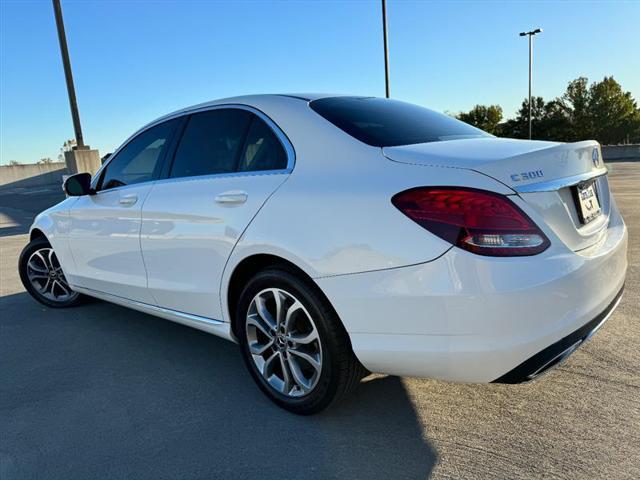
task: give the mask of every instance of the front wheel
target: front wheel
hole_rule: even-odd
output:
[[[81,302],[83,296],[69,286],[61,266],[53,249],[47,240],[42,237],[31,241],[23,250],[19,259],[19,272],[21,280],[25,288],[35,300],[50,307],[61,308],[74,306]]]
[[[300,278],[289,270],[272,268],[259,273],[251,279],[241,294],[236,313],[239,325],[237,332],[245,362],[253,377],[263,392],[278,405],[294,413],[306,415],[321,411],[344,396],[356,387],[366,372],[353,354],[348,336],[336,314],[326,300],[310,281]]]

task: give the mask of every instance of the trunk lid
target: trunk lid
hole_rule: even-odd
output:
[[[599,144],[594,141],[563,143],[493,138],[480,138],[447,141],[383,148],[383,154],[392,161],[414,165],[433,166],[473,170],[493,178],[510,187],[529,205],[569,248],[576,251],[586,248],[598,242],[606,233],[610,208],[610,195],[606,175],[607,171],[602,158]],[[584,224],[579,197],[579,188],[594,185],[602,214]]]

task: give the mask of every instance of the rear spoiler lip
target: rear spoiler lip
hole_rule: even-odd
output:
[[[544,182],[522,185],[510,187],[518,193],[548,192],[551,191],[556,191],[562,188],[574,186],[586,181],[590,181],[608,174],[606,167],[599,169],[572,176],[552,180]]]

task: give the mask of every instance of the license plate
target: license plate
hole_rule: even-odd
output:
[[[589,184],[575,187],[578,206],[578,213],[580,214],[580,218],[583,224],[586,224],[592,221],[600,215],[601,209],[597,195],[597,191],[593,182]]]

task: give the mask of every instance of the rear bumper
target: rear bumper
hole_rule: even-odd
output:
[[[620,302],[624,287],[616,296],[609,306],[601,313],[582,327],[553,344],[547,347],[497,379],[492,383],[499,383],[514,384],[527,382],[533,380],[561,363],[566,359],[589,339],[593,336],[598,329],[606,322]]]
[[[315,279],[336,309],[350,336],[354,352],[364,366],[374,372],[466,382],[519,381],[535,373],[579,341],[583,341],[613,309],[624,284],[627,266],[627,231],[621,216],[612,215],[606,238],[596,246],[580,252],[574,252],[561,245],[554,245],[540,255],[529,257],[496,258],[482,257],[454,248],[436,260],[424,264],[380,271]]]

